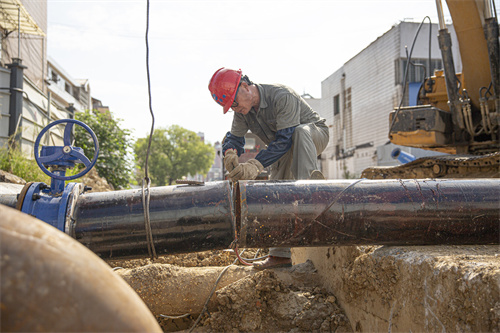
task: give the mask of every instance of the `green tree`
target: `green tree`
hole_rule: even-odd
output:
[[[13,174],[27,181],[28,182],[32,181],[39,182],[45,182],[46,184],[50,184],[50,177],[45,174],[38,166],[34,159],[30,159],[21,152],[18,148],[9,145],[9,149],[5,148],[0,148],[0,169]]]
[[[177,125],[173,125],[168,128],[159,128],[155,130],[152,138],[151,149],[148,164],[148,172],[151,179],[152,183],[158,186],[171,185],[176,179],[180,179],[189,174],[193,175],[197,173],[205,174],[209,171],[215,156],[214,148],[209,144],[203,143],[196,133],[183,128]],[[149,136],[147,137],[138,139],[135,144],[134,149],[136,156],[136,162],[142,177],[144,174],[145,161],[148,144]]]
[[[122,129],[120,126],[121,119],[114,119],[111,112],[101,112],[96,110],[92,111],[88,110],[84,112],[79,112],[75,114],[75,118],[85,123],[94,131],[99,142],[99,157],[95,166],[99,175],[107,180],[115,189],[120,188],[128,188],[131,177],[132,164],[128,155],[131,152],[132,146],[130,139],[130,131],[127,129]],[[91,160],[94,153],[94,147],[91,136],[81,126],[75,125],[75,141],[74,146],[83,148],[86,156]]]

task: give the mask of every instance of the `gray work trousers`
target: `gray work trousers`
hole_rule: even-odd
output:
[[[270,180],[282,180],[293,179],[298,180],[305,179],[309,179],[312,171],[318,170],[317,161],[317,156],[321,154],[328,144],[329,138],[329,130],[324,121],[315,123],[303,124],[296,127],[293,134],[293,143],[291,149],[275,163],[271,167]],[[269,255],[273,256],[291,258],[291,252],[290,248],[269,248]]]

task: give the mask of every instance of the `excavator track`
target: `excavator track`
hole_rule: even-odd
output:
[[[414,161],[401,165],[393,167],[372,167],[365,169],[362,173],[361,178],[374,179],[395,179],[399,178],[408,179],[433,178],[500,178],[500,152],[484,155],[442,155],[420,158]]]

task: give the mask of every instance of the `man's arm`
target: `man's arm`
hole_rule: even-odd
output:
[[[257,160],[265,167],[269,166],[280,159],[291,147],[293,142],[292,137],[296,126],[287,128],[276,131],[276,135],[275,140],[270,143],[266,149],[259,152],[255,158]]]
[[[232,132],[227,132],[227,133],[223,141],[222,148],[223,154],[225,154],[226,150],[230,149],[234,149],[237,151],[237,155],[239,156],[244,153],[245,138],[243,137],[239,137],[232,134],[230,133]]]

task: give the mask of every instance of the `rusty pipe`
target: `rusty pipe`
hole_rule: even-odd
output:
[[[424,179],[420,180],[341,180],[315,181],[279,181],[273,182],[239,181],[236,194],[236,225],[239,246],[244,247],[302,247],[344,245],[381,245],[494,244],[500,244],[500,179],[441,179]]]

